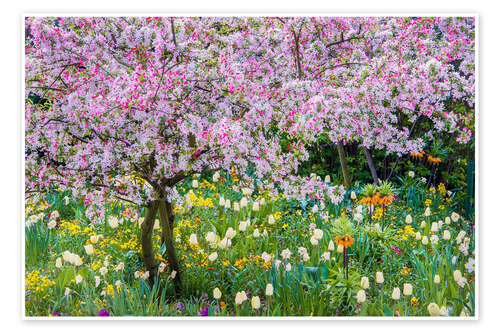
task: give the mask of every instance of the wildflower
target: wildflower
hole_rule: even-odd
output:
[[[54,220],[52,220],[47,224],[48,228],[49,229],[53,229],[57,224],[58,223]]]
[[[218,256],[217,252],[214,252],[210,254],[208,258],[208,260],[212,262],[216,260]]]
[[[430,315],[433,316],[439,316],[440,314],[440,310],[439,306],[435,303],[430,303],[427,308]]]
[[[416,297],[412,297],[410,301],[412,305],[416,306],[417,304],[418,306],[418,299]]]
[[[220,174],[219,171],[216,171],[212,177],[212,179],[214,183],[218,182],[220,178]]]
[[[215,289],[214,287],[213,294],[214,299],[218,299],[216,300],[220,299],[222,294],[219,288],[216,287]]]
[[[352,244],[354,241],[354,240],[350,235],[346,234],[339,238],[338,235],[335,239],[335,242],[340,245],[341,245],[345,248],[349,248]]]
[[[71,293],[71,289],[67,287],[65,289],[64,295],[67,296]]]
[[[109,313],[107,310],[103,309],[102,308],[99,312],[98,316],[106,317],[111,315]]]
[[[104,276],[105,275],[107,274],[108,270],[106,267],[101,267],[99,270],[100,274]]]
[[[405,220],[407,224],[411,224],[412,223],[412,219],[411,215],[408,214],[406,217],[406,220]]]
[[[261,305],[259,296],[253,296],[251,300],[251,304],[252,308],[257,310],[258,309],[259,309]]]
[[[456,241],[459,245],[466,234],[466,232],[462,230],[461,230],[457,236],[456,239]]]
[[[150,272],[148,271],[145,272],[141,274],[141,279],[145,279],[144,280],[149,278],[150,274]]]
[[[197,179],[194,179],[192,182],[192,187],[194,188],[198,188],[199,184]]]
[[[252,207],[252,211],[256,212],[259,211],[259,201],[258,203],[257,201],[253,203]]]
[[[135,271],[134,273],[134,277],[137,279],[138,278],[140,278],[142,273],[139,271]]]
[[[364,290],[362,289],[360,289],[357,293],[356,298],[358,303],[362,303],[366,301],[366,294]]]
[[[396,286],[393,290],[391,297],[394,300],[399,300],[400,298],[400,289],[397,287]]]
[[[70,201],[69,197],[67,196],[66,195],[63,199],[65,205],[68,205]]]
[[[55,268],[61,268],[62,266],[62,260],[59,256],[56,260],[55,266],[57,267]]]
[[[412,294],[412,289],[413,291],[412,285],[408,283],[405,283],[403,286],[403,295],[408,296]]]
[[[121,262],[116,266],[115,266],[114,270],[117,271],[124,270],[125,266],[123,262]]]
[[[75,280],[76,284],[78,284],[82,282],[83,278],[80,274],[79,274],[75,276]]]
[[[101,281],[99,276],[96,276],[94,277],[95,281],[95,287],[97,288],[99,285]]]
[[[163,262],[161,262],[159,266],[159,272],[162,273],[164,272],[166,268],[166,264]]]
[[[108,221],[109,226],[114,229],[118,227],[119,226],[119,222],[118,218],[114,216],[110,216],[109,220]]]
[[[240,210],[240,206],[238,202],[234,202],[233,205],[233,209],[235,212],[239,212]]]
[[[335,250],[335,246],[333,241],[331,240],[330,240],[328,245],[328,249],[329,251],[333,251]]]
[[[379,271],[380,272],[376,272],[376,283],[381,284],[385,281],[384,280],[383,273]]]
[[[225,206],[225,202],[226,202],[223,196],[222,195],[219,199],[219,206]]]
[[[426,183],[427,181],[428,180],[424,177],[422,177],[421,180],[422,183]]]
[[[258,238],[260,236],[260,232],[259,232],[258,228],[255,228],[253,233],[253,237]]]
[[[281,260],[274,260],[273,265],[274,263],[275,268],[278,269],[281,263]]]
[[[454,211],[451,215],[451,219],[453,222],[457,222],[458,221],[460,217],[459,214],[458,214],[455,212]]]
[[[356,194],[353,190],[350,195],[351,200],[355,201],[357,198]]]
[[[239,291],[241,292],[237,292],[235,299],[236,306],[237,305],[241,305],[247,298],[246,293],[243,291]]]
[[[471,257],[470,256],[465,266],[466,270],[467,268],[468,273],[471,273],[475,271],[475,259]]]
[[[230,209],[231,207],[231,202],[228,198],[225,202],[225,209]]]
[[[96,244],[99,239],[100,238],[96,235],[92,235],[90,238],[90,240],[92,244]]]
[[[236,234],[236,231],[231,227],[229,227],[225,234],[226,238],[230,239],[230,240],[234,238]]]
[[[326,183],[330,183],[331,182],[331,178],[330,175],[326,175],[325,178],[324,182]]]
[[[318,239],[317,239],[313,237],[311,237],[310,241],[313,246],[317,246],[318,244]]]
[[[314,214],[318,212],[318,206],[316,205],[314,205],[312,209],[312,213]]]
[[[447,308],[443,305],[440,309],[440,316],[448,316],[448,312]]]
[[[268,218],[268,222],[271,226],[272,225],[275,223],[275,219],[273,215],[274,214],[270,214]]]
[[[429,231],[434,232],[438,232],[438,224],[436,222],[432,222],[431,226],[431,230]]]
[[[117,280],[115,283],[116,288],[119,289],[121,287],[122,283],[120,280]]]
[[[248,201],[246,197],[243,197],[240,201],[240,206],[241,208],[245,208],[248,204]]]
[[[409,170],[408,175],[410,178],[414,178],[415,174],[414,171],[410,171]]]
[[[89,245],[85,245],[84,247],[86,254],[90,256],[91,255],[95,252],[94,251],[92,244],[87,244]]]
[[[433,281],[435,284],[439,284],[440,282],[440,276],[436,274],[434,277]]]
[[[426,227],[426,222],[424,221],[422,221],[420,225],[420,226],[422,229]]]
[[[450,217],[446,216],[448,217],[445,217],[445,224],[449,225],[451,222],[450,221]]]
[[[360,286],[364,289],[368,289],[369,287],[369,281],[368,277],[364,276],[361,279]]]
[[[273,285],[269,283],[266,286],[265,294],[268,296],[272,296],[273,294]]]
[[[287,263],[285,267],[286,272],[287,271],[291,271],[291,264],[289,263]]]
[[[337,249],[337,253],[343,253],[344,247],[342,244],[338,244]]]
[[[195,234],[191,234],[189,238],[189,243],[192,245],[196,245],[198,244],[197,235]]]
[[[415,239],[418,241],[420,241],[422,238],[421,234],[419,233],[421,232],[417,232],[415,235]]]
[[[422,244],[424,245],[428,245],[429,241],[427,236],[423,236],[422,239]]]

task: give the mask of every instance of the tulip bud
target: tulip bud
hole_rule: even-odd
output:
[[[212,262],[216,260],[218,256],[217,252],[213,252],[213,253],[209,255],[208,260]]]
[[[343,253],[344,247],[342,244],[338,244],[337,249],[337,253]]]
[[[219,288],[216,287],[213,291],[213,295],[214,299],[218,299],[216,300],[220,299],[222,294]]]
[[[248,204],[248,201],[246,197],[243,197],[240,201],[240,206],[241,208],[245,208]]]
[[[364,276],[361,279],[360,286],[364,289],[368,289],[369,287],[369,281],[368,277]]]
[[[383,273],[381,272],[376,272],[376,283],[381,284],[385,281],[384,280]]]
[[[356,193],[353,191],[352,191],[350,196],[351,200],[355,201],[357,198]]]
[[[219,200],[219,206],[225,206],[225,202],[226,202],[223,196],[221,196]]]
[[[440,276],[436,274],[434,277],[433,281],[435,284],[439,284],[440,282]]]
[[[255,228],[254,232],[253,233],[253,237],[257,238],[258,237],[260,236],[260,232],[259,232],[258,228]]]
[[[287,263],[285,267],[286,271],[291,271],[291,264],[289,263]]]
[[[446,240],[450,240],[451,236],[450,232],[447,230],[446,229],[443,233],[443,239]]]
[[[197,235],[195,234],[191,234],[189,240],[189,241],[191,245],[195,245],[198,244]]]
[[[411,215],[407,215],[406,218],[406,222],[407,224],[411,224],[412,223],[412,219]]]
[[[312,237],[311,236],[310,241],[313,246],[317,246],[318,244],[318,240],[316,238]]]
[[[394,300],[399,300],[400,298],[400,289],[397,287],[396,286],[393,290],[391,297]]]
[[[412,294],[412,285],[408,283],[405,283],[403,286],[403,295],[408,296]]]
[[[325,183],[330,183],[331,182],[331,178],[330,175],[326,175],[325,178]]]
[[[364,290],[362,289],[360,290],[359,290],[356,296],[357,300],[358,303],[362,303],[366,301],[366,294]]]
[[[417,232],[415,235],[415,239],[418,241],[420,241],[422,238],[421,234],[419,233],[421,232]]]
[[[59,256],[56,260],[55,266],[57,267],[55,268],[61,268],[62,266],[62,260]]]
[[[230,209],[231,207],[231,201],[228,199],[226,199],[225,203],[225,207],[226,209]]]
[[[427,207],[424,213],[425,218],[426,217],[429,217],[431,214],[430,208],[428,207]]]
[[[259,202],[255,201],[257,202],[254,202],[252,207],[252,211],[256,211],[255,212],[259,211]]]
[[[229,239],[233,239],[235,237],[236,233],[236,231],[231,227],[230,226],[226,232],[225,236]]]
[[[197,188],[199,185],[198,180],[194,179],[192,182],[192,186],[193,188]]]
[[[429,241],[427,236],[423,236],[422,239],[422,244],[424,245],[428,245]]]
[[[313,238],[317,239],[318,240],[322,239],[324,233],[323,232],[321,229],[314,229],[313,234]]]
[[[328,249],[329,251],[333,251],[335,250],[335,246],[333,241],[331,240],[330,240],[328,245]]]
[[[268,284],[267,283],[266,288],[265,294],[268,296],[272,296],[273,294],[273,286],[272,284]]]
[[[462,275],[460,271],[459,270],[455,270],[453,274],[454,279],[457,283],[462,277]]]
[[[259,296],[254,296],[251,301],[251,305],[253,309],[259,309],[261,305]]]
[[[445,217],[445,224],[449,225],[451,222],[450,217]]]
[[[273,214],[270,214],[268,218],[268,222],[271,226],[272,225],[275,223],[275,219]]]
[[[237,212],[241,211],[240,210],[240,206],[238,202],[234,202],[233,205],[233,210]]]
[[[424,221],[422,221],[420,225],[420,226],[422,229],[426,227],[426,222]]]
[[[430,303],[427,308],[430,315],[433,316],[439,316],[440,312],[440,310],[439,306],[435,303]]]

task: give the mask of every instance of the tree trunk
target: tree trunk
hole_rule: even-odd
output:
[[[158,202],[156,201],[148,202],[146,216],[141,226],[141,235],[142,257],[147,271],[149,271],[149,283],[151,287],[154,283],[154,280],[157,275],[158,269],[155,260],[152,243],[152,233],[154,225],[155,218],[158,210]]]
[[[348,171],[344,148],[342,143],[338,141],[337,146],[337,148],[341,164],[344,181],[344,185],[345,185],[347,189],[351,187],[351,183],[349,173]]]
[[[375,184],[378,184],[378,178],[375,166],[374,165],[372,158],[369,151],[366,147],[362,146],[363,151],[366,159],[373,179]]]
[[[161,199],[159,206],[161,229],[162,227],[161,237],[161,241],[165,246],[168,259],[169,265],[172,271],[177,271],[174,279],[174,285],[176,294],[179,295],[182,289],[181,276],[179,269],[179,263],[176,254],[173,237],[174,219],[172,204]]]

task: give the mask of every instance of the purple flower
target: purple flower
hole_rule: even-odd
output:
[[[200,314],[202,315],[200,316],[208,316],[209,306],[210,305],[206,305],[204,309],[202,310]]]
[[[110,316],[109,312],[105,309],[101,309],[99,312],[98,316],[102,316],[105,317]]]
[[[61,316],[61,314],[55,311],[51,314],[54,316]]]

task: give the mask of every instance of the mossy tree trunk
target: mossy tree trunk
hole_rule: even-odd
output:
[[[147,210],[146,215],[144,221],[141,226],[141,236],[142,256],[144,264],[146,269],[149,273],[149,277],[148,281],[151,286],[153,285],[158,272],[158,268],[155,261],[155,255],[153,251],[152,236],[154,225],[155,218],[157,214],[159,205],[159,201],[152,201],[147,204]]]
[[[167,257],[171,270],[176,272],[174,280],[174,285],[176,294],[179,295],[182,289],[181,274],[179,268],[179,262],[177,258],[176,251],[174,244],[173,234],[174,222],[174,217],[173,213],[172,204],[165,200],[161,200],[159,204],[160,219],[161,229],[162,229],[161,236],[161,244],[165,246]]]

